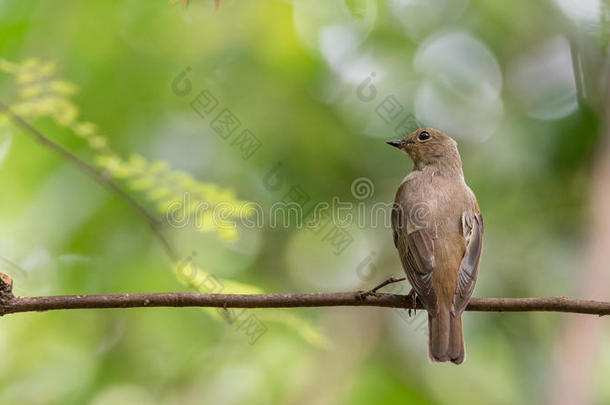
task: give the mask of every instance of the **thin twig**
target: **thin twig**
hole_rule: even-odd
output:
[[[391,277],[387,279],[370,290],[370,293],[375,293],[380,289],[388,285],[406,280],[406,277],[396,278],[392,276]]]
[[[179,256],[176,250],[165,236],[162,229],[162,223],[143,206],[111,180],[80,158],[47,137],[31,125],[23,118],[12,111],[8,105],[0,102],[0,110],[4,111],[17,125],[23,129],[42,145],[50,149],[73,164],[82,171],[98,183],[104,186],[123,200],[137,213],[144,218],[151,227],[172,262],[176,262]]]

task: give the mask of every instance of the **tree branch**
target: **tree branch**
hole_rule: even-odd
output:
[[[207,307],[230,308],[284,308],[307,307],[352,306],[368,306],[409,309],[423,309],[419,300],[414,307],[411,297],[403,295],[377,293],[365,294],[361,292],[313,293],[305,294],[209,294],[182,292],[172,293],[79,295],[28,297],[13,297],[12,292],[12,283],[7,275],[0,273],[0,316],[12,313],[68,309],[130,308],[141,307]],[[599,315],[610,315],[610,302],[573,299],[562,297],[546,297],[542,298],[472,298],[466,309],[470,311],[503,312],[528,312],[533,311],[556,312],[564,312]]]

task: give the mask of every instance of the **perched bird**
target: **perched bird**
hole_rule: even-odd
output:
[[[476,197],[464,180],[461,161],[456,142],[442,131],[430,128],[423,128],[415,131],[403,139],[386,142],[409,155],[414,164],[413,170],[404,179],[398,188],[392,213],[393,238],[406,274],[414,292],[428,312],[429,356],[432,361],[462,363],[465,355],[461,316],[474,290],[482,249],[483,223]]]

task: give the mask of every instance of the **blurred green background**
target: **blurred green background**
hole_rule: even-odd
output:
[[[211,1],[193,0],[188,7],[163,1],[126,0],[101,2],[0,0],[0,58],[18,64],[31,58],[57,62],[58,75],[80,87],[73,99],[83,120],[94,122],[115,152],[125,158],[135,153],[191,174],[195,179],[233,191],[240,200],[255,202],[266,209],[300,191],[308,206],[335,198],[366,207],[392,202],[399,182],[412,168],[408,158],[385,145],[401,122],[441,128],[458,141],[467,181],[477,195],[485,221],[485,246],[475,297],[587,296],[586,285],[599,283],[588,270],[587,255],[590,225],[597,220],[589,208],[596,153],[602,143],[605,48],[609,31],[607,6],[599,1],[361,0],[224,1],[216,11]],[[0,320],[0,403],[5,404],[476,404],[553,403],[566,375],[575,374],[574,389],[586,392],[583,403],[610,404],[610,333],[607,319],[595,318],[596,333],[586,359],[568,363],[561,341],[575,317],[552,313],[465,313],[466,362],[461,366],[428,364],[424,312],[411,319],[403,311],[378,308],[329,308],[282,310],[299,316],[327,339],[325,345],[307,338],[299,322],[277,322],[261,316],[265,332],[254,341],[239,326],[199,309],[178,309],[89,310],[8,315]],[[177,280],[170,261],[147,224],[122,201],[14,126],[3,126],[0,135],[0,268],[15,279],[15,293],[23,296],[93,293],[192,291]],[[271,227],[266,220],[261,228],[240,227],[234,241],[188,227],[166,230],[182,260],[191,260],[215,276],[254,285],[268,292],[348,291],[366,288],[402,271],[388,227],[352,224],[346,229],[352,241],[339,248],[321,234],[294,227]],[[87,143],[50,119],[29,120],[48,137],[91,163],[95,157]],[[239,130],[226,141],[210,127],[215,114],[226,107],[240,122]],[[206,88],[219,103],[214,113],[201,118],[189,105]],[[235,139],[247,127],[261,145],[247,160]],[[12,105],[17,102],[13,77],[0,73],[0,102]],[[147,195],[118,180],[127,191],[154,212]],[[364,198],[351,190],[358,178],[369,187]],[[408,291],[408,286],[392,286],[388,291]],[[610,285],[601,284],[606,298],[610,295]],[[188,80],[190,91],[176,92]],[[257,317],[266,310],[248,310]]]

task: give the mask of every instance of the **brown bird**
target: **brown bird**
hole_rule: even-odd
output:
[[[465,355],[461,316],[473,292],[477,277],[482,247],[483,223],[476,197],[464,180],[461,161],[456,142],[442,131],[430,128],[423,128],[415,131],[403,139],[386,142],[408,154],[414,162],[413,170],[404,179],[398,188],[392,213],[393,238],[409,282],[428,313],[429,354],[431,361],[462,363]]]

